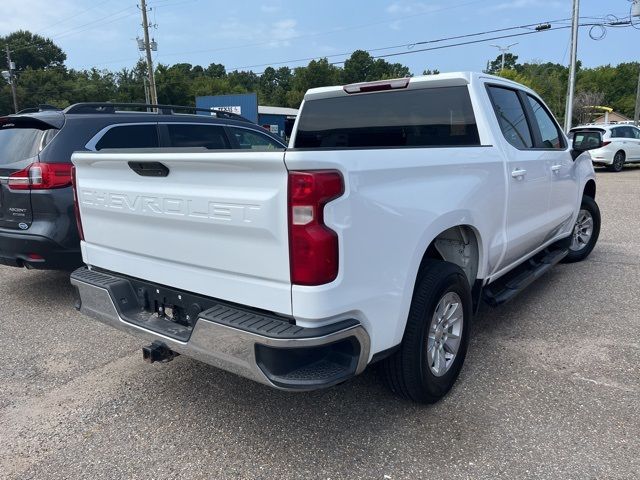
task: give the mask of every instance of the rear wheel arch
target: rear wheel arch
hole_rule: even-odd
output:
[[[425,269],[429,260],[443,260],[454,264],[458,266],[464,271],[470,286],[473,286],[478,276],[482,259],[481,237],[476,229],[469,225],[458,225],[447,229],[436,235],[426,249],[422,257],[416,280],[416,283]]]
[[[583,192],[583,195],[587,196],[595,200],[596,196],[596,182],[592,179],[591,179],[586,182]]]

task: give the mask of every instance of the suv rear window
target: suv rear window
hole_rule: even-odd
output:
[[[155,124],[148,125],[124,125],[114,127],[108,130],[96,144],[96,150],[111,149],[159,148],[157,129]]]
[[[39,153],[43,137],[47,131],[33,128],[20,128],[8,126],[0,127],[0,165],[6,165],[33,157]]]
[[[295,148],[345,148],[467,146],[480,145],[477,127],[467,87],[443,87],[365,94],[306,101],[302,111],[296,136]]]

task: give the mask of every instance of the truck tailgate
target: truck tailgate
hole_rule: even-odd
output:
[[[87,264],[179,289],[284,314],[291,314],[291,300],[287,216],[287,174],[283,152],[200,152],[196,153],[156,152],[135,153],[120,151],[114,152],[79,152],[74,154],[78,199],[85,239],[82,243],[83,258]],[[158,162],[168,169],[167,176],[147,176],[136,172],[141,167],[158,167]]]

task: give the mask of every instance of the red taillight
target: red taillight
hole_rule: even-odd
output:
[[[324,224],[324,206],[330,201],[344,194],[344,184],[342,176],[338,171],[330,170],[326,171],[293,171],[289,173],[288,199],[291,283],[306,286],[326,284],[334,280],[338,273],[338,238],[336,233]]]
[[[73,188],[74,204],[74,210],[77,228],[79,234],[80,240],[84,240],[84,236],[82,224],[81,220],[79,203],[78,198],[78,194],[76,174],[76,170],[75,166],[72,166],[71,173],[72,184]]]
[[[72,164],[68,163],[42,163],[36,162],[21,170],[10,175],[8,181],[8,185],[11,190],[45,190],[50,189],[63,188],[71,185],[71,170]]]
[[[602,147],[606,146],[612,143],[611,142],[611,141],[603,141],[602,143]]]

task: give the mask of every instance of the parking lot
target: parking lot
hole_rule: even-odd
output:
[[[80,316],[75,310],[67,274],[0,268],[0,347],[3,353],[0,371],[0,478],[369,478],[639,478],[640,465],[640,168],[629,167],[619,174],[598,171],[598,196],[603,220],[600,241],[585,263],[559,266],[511,303],[497,309],[484,308],[476,320],[470,351],[460,379],[449,396],[437,405],[427,407],[399,401],[380,384],[374,367],[355,380],[330,390],[303,394],[282,393],[182,357],[166,365],[142,363],[140,341]]]

